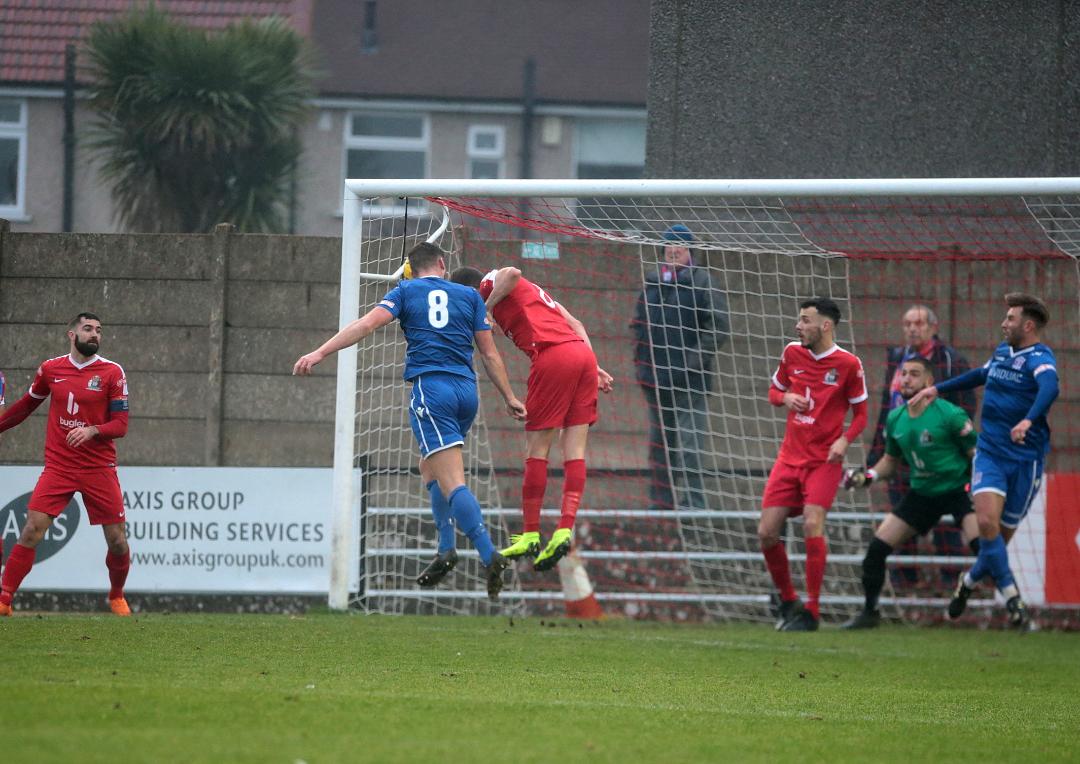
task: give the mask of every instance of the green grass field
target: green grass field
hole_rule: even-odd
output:
[[[18,616],[0,621],[4,681],[0,685],[0,762],[162,762],[503,761],[604,761],[641,762],[781,760],[1075,761],[1080,749],[1080,643],[1076,635],[893,627],[869,633],[780,634],[761,626],[688,626],[623,622],[579,623],[533,619],[308,615],[303,617],[242,615]]]

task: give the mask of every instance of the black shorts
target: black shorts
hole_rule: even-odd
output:
[[[907,493],[897,507],[893,510],[893,514],[915,529],[919,535],[925,534],[935,527],[944,515],[951,514],[956,525],[960,526],[963,517],[973,511],[971,499],[965,489],[958,490],[935,496],[928,496],[912,490]]]

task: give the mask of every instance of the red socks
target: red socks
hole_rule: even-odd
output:
[[[577,512],[586,483],[586,463],[584,459],[577,459],[564,462],[564,478],[562,502],[560,519],[557,528],[562,529],[568,529],[573,528]]]
[[[2,578],[0,578],[0,603],[10,605],[14,596],[26,575],[31,570],[36,553],[36,549],[27,547],[17,543],[12,549],[4,566]]]
[[[806,575],[807,597],[806,609],[812,613],[815,618],[819,618],[819,599],[826,565],[827,547],[824,536],[805,538],[806,563],[805,568]]]
[[[819,604],[827,557],[827,547],[825,538],[822,536],[805,539],[806,560],[805,568],[807,595],[806,609],[810,611],[815,618],[820,618]],[[774,583],[779,591],[782,601],[789,602],[795,600],[797,596],[792,583],[787,555],[783,543],[778,543],[763,551],[767,567]]]
[[[105,562],[109,572],[110,586],[109,599],[116,599],[124,596],[123,590],[130,568],[130,551],[122,555],[114,555],[110,552],[107,552]]]
[[[780,594],[782,601],[791,602],[797,599],[797,595],[793,587],[785,545],[781,542],[763,550],[763,553],[769,573]]]
[[[523,532],[540,532],[540,517],[543,500],[546,489],[548,460],[539,458],[526,458],[522,487],[522,509],[524,525]]]
[[[541,527],[540,516],[547,480],[548,460],[539,458],[527,458],[525,462],[524,478],[522,485],[522,509],[524,525],[524,532],[539,532]],[[573,527],[586,482],[586,463],[583,458],[564,462],[564,479],[560,520],[557,527],[569,529]]]

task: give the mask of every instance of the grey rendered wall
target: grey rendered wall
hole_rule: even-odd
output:
[[[126,368],[131,391],[132,424],[121,448],[122,463],[132,465],[232,465],[324,466],[332,462],[333,377],[321,378],[299,388],[290,374],[294,358],[326,338],[337,326],[339,238],[233,235],[227,226],[210,235],[30,234],[0,230],[0,363],[9,383],[9,403],[25,392],[40,361],[67,353],[66,322],[82,309],[100,314],[106,331],[101,353]],[[40,463],[45,433],[41,421],[31,421],[0,437],[0,463]]]
[[[1077,175],[1080,171],[1080,156],[1076,150],[1080,129],[1080,3],[1069,0],[996,1],[888,0],[881,2],[830,0],[652,0],[647,173],[653,177],[901,177]]]

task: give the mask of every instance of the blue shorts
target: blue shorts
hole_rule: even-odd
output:
[[[973,465],[971,489],[973,495],[983,492],[990,492],[1006,497],[1001,522],[1002,527],[1015,529],[1027,514],[1031,504],[1039,490],[1043,473],[1043,460],[1015,460],[999,457],[976,450]]]
[[[478,407],[478,395],[475,381],[459,375],[442,373],[425,373],[413,379],[413,385],[410,400],[410,422],[422,457],[462,444],[475,418]]]

